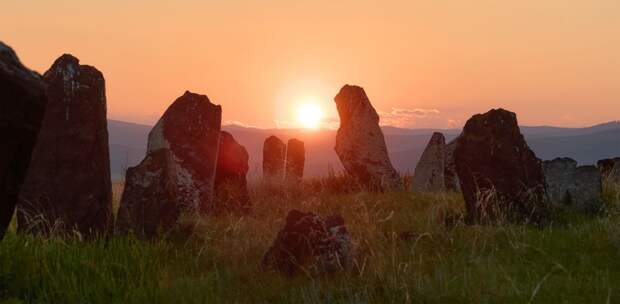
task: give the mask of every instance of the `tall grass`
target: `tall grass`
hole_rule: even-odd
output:
[[[331,182],[314,180],[297,191],[271,192],[257,186],[251,190],[255,211],[247,217],[225,216],[204,218],[192,238],[145,241],[119,236],[87,242],[74,238],[52,236],[45,238],[9,233],[0,244],[0,299],[16,302],[53,303],[338,303],[590,303],[620,302],[620,185],[605,184],[606,213],[598,216],[567,214],[566,219],[542,228],[509,224],[482,226],[463,225],[463,199],[456,193],[416,194],[406,192],[390,193],[349,192],[339,193],[330,188]],[[354,265],[350,270],[327,277],[316,277],[302,274],[292,279],[260,269],[261,257],[284,224],[286,213],[293,208],[325,215],[336,213],[342,214],[355,241],[356,253]],[[342,187],[351,187],[347,183],[332,177]]]

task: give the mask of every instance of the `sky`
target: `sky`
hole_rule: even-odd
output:
[[[223,106],[223,121],[257,127],[300,127],[299,112],[310,104],[321,109],[323,126],[337,126],[338,118],[333,98],[344,84],[362,85],[380,115],[382,124],[411,128],[445,128],[462,126],[471,115],[500,107],[516,112],[521,125],[587,126],[620,119],[620,0],[522,0],[518,1],[450,0],[349,1],[339,0],[249,0],[203,1],[123,0],[92,1],[78,0],[0,0],[0,39],[12,47],[25,65],[43,74],[62,53],[72,53],[84,64],[93,65],[103,72],[106,79],[109,118],[152,125],[171,103],[186,90],[208,95],[211,101]]]

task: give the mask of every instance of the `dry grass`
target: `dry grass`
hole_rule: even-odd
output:
[[[248,217],[233,216],[209,217],[202,219],[195,234],[189,239],[171,239],[147,242],[124,236],[84,243],[76,238],[39,238],[10,233],[0,244],[0,298],[20,302],[93,303],[205,303],[265,303],[278,302],[301,303],[459,303],[500,302],[573,303],[618,301],[620,297],[620,185],[605,185],[606,214],[599,216],[564,214],[546,228],[507,224],[486,226],[463,225],[463,203],[460,195],[453,193],[426,194],[358,192],[350,189],[351,185],[333,176],[333,180],[313,180],[297,191],[271,192],[257,185],[251,189],[255,211]],[[294,208],[326,215],[338,213],[344,217],[358,251],[351,270],[327,277],[300,276],[291,279],[274,273],[263,273],[259,266],[262,256],[283,224],[287,212]],[[351,190],[338,194],[344,188]]]

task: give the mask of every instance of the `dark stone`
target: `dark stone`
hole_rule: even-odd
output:
[[[263,178],[266,183],[271,184],[281,184],[284,179],[286,149],[286,145],[278,138],[274,136],[270,136],[265,140],[263,148]]]
[[[548,213],[548,207],[545,201],[545,183],[541,160],[536,157],[534,153],[528,146],[520,132],[517,122],[516,114],[502,109],[495,109],[483,114],[477,114],[468,120],[459,139],[454,153],[456,169],[466,204],[467,214],[466,220],[470,223],[494,221],[503,218],[510,221],[525,222],[542,222],[546,220]]]
[[[446,149],[445,138],[443,134],[438,132],[434,132],[421,157],[415,168],[412,184],[412,190],[424,192],[427,191],[445,191],[445,179],[444,175],[446,155]]]
[[[208,211],[213,203],[214,193],[214,184],[219,148],[221,125],[221,117],[222,111],[221,106],[211,103],[207,96],[193,93],[186,91],[183,96],[176,99],[159,120],[149,134],[147,154],[159,149],[168,149],[172,153],[172,157],[180,167],[176,169],[179,175],[177,179],[177,202],[189,208],[197,210]]]
[[[444,172],[444,181],[446,189],[452,191],[460,191],[460,184],[456,170],[456,167],[454,159],[454,152],[458,139],[458,137],[446,145],[445,152],[445,158],[444,165],[445,163]]]
[[[112,227],[112,194],[106,111],[105,81],[102,73],[92,66],[80,65],[77,58],[65,54],[58,58],[51,67],[43,76],[46,87],[48,102],[42,126],[21,193],[18,209],[18,230],[23,231],[41,233],[78,231],[86,236],[105,233]]]
[[[214,211],[217,212],[225,211],[230,212],[246,213],[251,209],[251,204],[247,186],[246,176],[249,169],[248,160],[249,162],[249,155],[244,146],[239,144],[229,132],[222,131],[220,135],[220,142],[218,159],[215,182],[215,202]]]
[[[324,219],[316,214],[293,210],[288,213],[285,226],[278,234],[271,248],[266,252],[262,263],[265,268],[272,269],[285,274],[292,275],[302,270],[313,270],[319,273],[333,272],[350,266],[352,258],[352,242],[344,223],[344,219],[338,215],[331,216]]]
[[[117,232],[122,233],[132,232],[139,236],[145,237],[152,237],[159,234],[165,234],[177,227],[177,221],[183,210],[177,202],[177,173],[175,169],[178,167],[168,149],[161,149],[152,152],[144,158],[139,165],[129,168],[126,173],[125,186],[117,216],[116,226]]]
[[[598,167],[604,179],[606,179],[612,182],[620,183],[620,156],[615,158],[603,159],[597,162]]]
[[[340,126],[337,133],[335,150],[347,173],[368,189],[387,190],[403,190],[403,184],[399,175],[390,162],[383,134],[379,125],[379,116],[371,104],[362,87],[345,85],[334,98],[340,118]]]
[[[0,145],[0,239],[2,239],[13,216],[15,207],[30,161],[43,118],[47,101],[44,85],[39,74],[24,67],[13,50],[0,41],[0,138],[2,138],[2,145]]]
[[[167,110],[149,134],[147,154],[141,164],[128,170],[125,188],[121,201],[117,231],[122,232],[133,231],[138,234],[152,235],[157,232],[166,232],[178,226],[186,233],[192,224],[184,224],[185,219],[189,222],[202,211],[207,212],[213,209],[213,193],[220,139],[221,117],[221,107],[210,102],[207,96],[186,92],[183,96],[179,97]]]
[[[290,139],[287,145],[285,173],[285,179],[287,183],[292,185],[299,184],[303,177],[305,162],[305,151],[304,142],[296,139]]]

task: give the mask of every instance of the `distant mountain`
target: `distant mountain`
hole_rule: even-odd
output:
[[[614,156],[620,156],[620,122],[616,121],[584,128],[566,128],[547,126],[522,126],[521,129],[530,146],[541,159],[548,159],[564,156],[573,158],[581,164],[594,164],[597,160]],[[335,171],[343,169],[334,151],[336,130],[311,131],[296,129],[261,129],[232,125],[222,127],[234,136],[237,141],[246,147],[250,156],[250,167],[249,178],[259,178],[262,173],[262,145],[265,138],[273,134],[285,141],[291,138],[297,138],[305,142],[306,150],[306,176],[318,176],[326,174],[331,166]],[[125,168],[138,164],[145,155],[147,139],[151,126],[112,120],[108,120],[112,175],[114,179],[122,179]],[[461,129],[408,129],[392,127],[382,127],[385,137],[392,163],[401,172],[411,172],[412,173],[433,131],[443,132],[449,142],[461,133]]]

